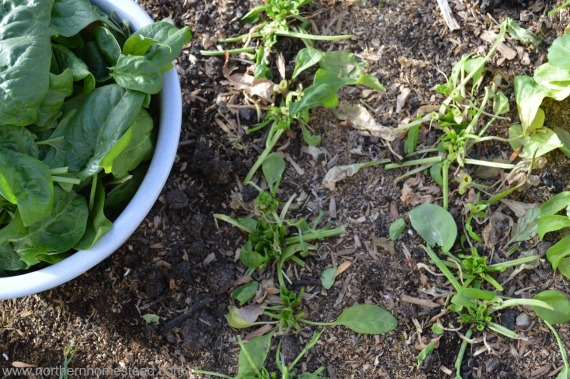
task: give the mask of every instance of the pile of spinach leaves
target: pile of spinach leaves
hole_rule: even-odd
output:
[[[41,262],[54,263],[64,259],[75,250],[88,249],[111,228],[113,219],[133,194],[145,173],[144,163],[151,157],[154,146],[153,118],[149,112],[152,96],[162,88],[162,73],[170,69],[191,35],[187,27],[180,29],[164,21],[153,23],[131,34],[126,23],[117,21],[86,0],[2,0],[0,10],[0,276],[17,273]]]

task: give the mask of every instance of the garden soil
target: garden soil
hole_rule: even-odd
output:
[[[251,25],[240,25],[239,20],[256,2],[246,0],[140,0],[141,4],[155,20],[167,19],[191,29],[194,37],[177,62],[183,97],[183,125],[178,154],[168,182],[153,209],[130,239],[114,255],[83,275],[55,289],[32,296],[0,302],[0,367],[63,367],[67,347],[77,347],[68,368],[115,368],[129,374],[122,377],[202,378],[189,369],[216,371],[231,376],[237,373],[238,346],[236,334],[246,337],[254,328],[237,331],[228,326],[224,316],[233,302],[227,293],[246,272],[236,257],[245,236],[239,230],[212,217],[218,213],[239,217],[248,215],[238,204],[249,204],[257,192],[240,184],[264,146],[264,132],[245,134],[245,129],[258,123],[257,107],[229,84],[223,73],[224,57],[204,57],[199,51],[234,46],[218,44],[218,39],[246,32]],[[283,338],[283,355],[290,362],[318,330],[324,331],[317,345],[300,361],[298,371],[324,369],[321,375],[333,379],[413,378],[420,379],[451,378],[465,329],[452,317],[441,313],[445,308],[447,284],[426,257],[421,239],[408,230],[394,243],[387,234],[390,223],[401,217],[407,220],[410,209],[421,202],[441,202],[441,190],[425,174],[396,181],[406,170],[385,171],[382,166],[370,167],[337,183],[334,189],[323,187],[324,176],[331,167],[387,158],[397,161],[398,142],[391,151],[384,140],[355,131],[349,120],[340,121],[330,109],[311,112],[311,128],[323,138],[320,145],[309,149],[295,125],[277,147],[288,163],[279,194],[284,200],[296,194],[289,216],[313,219],[322,211],[329,212],[326,222],[331,227],[345,226],[346,234],[319,242],[319,249],[307,259],[305,267],[292,266],[287,269],[295,289],[305,288],[305,318],[317,321],[332,321],[348,306],[365,303],[380,305],[398,318],[398,328],[386,335],[359,335],[343,327],[304,327]],[[453,0],[448,1],[461,29],[449,31],[436,1],[358,0],[322,0],[305,7],[310,32],[323,35],[352,34],[354,38],[339,42],[319,42],[316,46],[324,50],[348,50],[355,53],[388,90],[382,93],[358,87],[343,89],[340,101],[363,105],[379,124],[393,128],[443,100],[433,87],[446,81],[453,64],[465,53],[484,54],[490,49],[486,31],[498,32],[498,25],[507,15],[545,39],[537,50],[507,38],[507,49],[494,55],[489,64],[492,73],[502,76],[505,94],[514,102],[512,87],[515,74],[532,74],[533,68],[546,59],[546,50],[554,38],[563,33],[570,20],[568,9],[551,17],[546,14],[562,1],[537,2]],[[462,378],[554,378],[563,364],[554,336],[529,308],[513,308],[498,314],[495,321],[518,332],[524,339],[512,340],[491,332],[475,333],[462,362]],[[568,166],[561,154],[551,154],[535,185],[510,197],[523,203],[539,203],[568,187]],[[506,295],[528,297],[547,288],[568,291],[568,283],[543,259],[535,269],[523,271],[504,286]],[[488,244],[479,249],[496,261],[504,261],[509,222],[516,219],[508,208],[499,204],[492,211],[505,217],[487,228]],[[418,367],[417,354],[432,336],[430,327],[438,318],[447,329],[433,354]],[[321,270],[343,264],[348,267],[329,290],[320,285]],[[483,159],[508,159],[512,152],[510,146],[496,143],[478,152]],[[277,46],[287,67],[291,67],[300,42],[283,38]],[[490,132],[503,137],[517,115],[513,104],[508,119],[497,122]],[[460,196],[451,194],[450,210],[460,224],[464,210]],[[544,255],[549,243],[531,239],[522,246]],[[250,62],[236,55],[227,63],[243,73]],[[421,141],[437,140],[439,130],[422,128]],[[558,327],[566,348],[570,348],[569,326]],[[260,280],[272,277],[271,267],[253,276]],[[158,323],[145,321],[144,315],[158,315]]]

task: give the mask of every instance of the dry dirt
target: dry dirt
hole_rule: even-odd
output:
[[[148,217],[123,247],[103,263],[64,286],[36,295],[0,303],[0,368],[24,363],[41,367],[62,366],[65,349],[74,341],[78,350],[69,367],[159,368],[178,367],[184,370],[169,377],[201,377],[189,373],[192,368],[236,375],[238,347],[235,336],[239,332],[226,325],[224,315],[231,302],[227,291],[245,270],[234,257],[245,236],[229,225],[217,225],[212,214],[246,215],[232,208],[235,198],[252,199],[252,192],[240,184],[263,145],[263,133],[244,135],[244,127],[257,124],[255,109],[239,107],[244,98],[227,86],[222,75],[223,58],[201,56],[200,50],[216,48],[216,39],[247,31],[238,21],[255,2],[246,0],[140,0],[141,5],[157,20],[168,18],[180,26],[189,25],[194,37],[178,61],[184,102],[183,127],[178,155],[167,185]],[[446,288],[442,279],[419,267],[418,263],[428,264],[420,239],[408,233],[387,249],[388,226],[397,218],[406,217],[412,206],[402,200],[403,183],[393,181],[405,171],[385,171],[380,167],[371,167],[338,184],[335,191],[326,190],[321,183],[329,167],[393,156],[381,139],[363,136],[336,119],[332,111],[322,110],[312,113],[313,128],[323,138],[317,154],[310,155],[299,133],[294,130],[283,139],[279,148],[289,162],[282,186],[283,199],[297,193],[294,216],[312,218],[321,210],[333,211],[327,221],[330,226],[346,226],[346,234],[323,241],[318,255],[308,258],[306,268],[292,271],[295,282],[313,296],[305,302],[309,319],[331,321],[350,305],[367,302],[382,306],[398,318],[398,328],[389,334],[377,336],[359,335],[341,327],[326,328],[320,341],[301,362],[304,370],[326,367],[322,375],[332,379],[366,378],[449,378],[465,329],[446,332],[434,354],[417,369],[418,347],[430,338],[430,324],[443,307],[418,307],[411,298],[443,303],[444,299],[425,294],[428,288]],[[364,105],[380,123],[393,128],[416,113],[419,107],[442,101],[432,87],[444,81],[453,64],[465,53],[485,53],[490,45],[480,38],[482,31],[493,30],[508,15],[546,39],[538,50],[530,50],[509,39],[506,43],[519,53],[511,61],[497,53],[491,63],[492,70],[502,73],[509,87],[504,91],[512,98],[512,76],[529,72],[545,58],[546,47],[569,23],[569,10],[550,17],[545,14],[563,1],[528,2],[504,1],[496,7],[487,0],[484,13],[476,0],[454,0],[449,2],[462,29],[450,32],[443,20],[436,1],[358,0],[321,0],[306,8],[316,34],[351,33],[355,38],[344,42],[318,44],[321,49],[346,49],[359,55],[388,90],[384,94],[353,87],[342,92],[341,99]],[[549,378],[563,366],[555,340],[547,328],[529,309],[517,308],[503,312],[496,320],[528,338],[516,341],[492,333],[475,334],[476,342],[468,347],[463,363],[463,378]],[[568,288],[568,284],[543,261],[537,269],[520,274],[505,291],[510,295],[529,297],[545,288]],[[569,187],[567,165],[549,163],[539,174],[541,182],[526,193],[515,194],[518,201],[542,200]],[[322,289],[319,279],[322,269],[347,260],[353,263],[330,290]],[[306,327],[290,335],[286,343],[291,352],[300,351],[316,328]],[[428,193],[433,183],[424,177],[413,177],[409,184],[415,192],[438,202],[440,193]],[[289,63],[300,45],[285,39],[278,46]],[[491,153],[506,158],[512,153],[507,146],[496,145]],[[142,318],[146,313],[160,316],[159,324],[147,324]],[[569,328],[565,324],[558,329],[570,349]],[[452,214],[461,218],[460,203],[452,199]],[[509,122],[497,125],[494,132],[505,135]],[[544,245],[532,240],[528,245],[544,253]],[[499,247],[494,257],[504,257]],[[231,64],[245,63],[235,58]],[[506,235],[498,236],[504,245]],[[549,162],[563,159],[556,155]]]

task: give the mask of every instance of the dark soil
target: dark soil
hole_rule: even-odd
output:
[[[66,347],[74,341],[79,348],[69,367],[127,368],[182,368],[186,374],[157,374],[153,377],[201,377],[190,373],[191,368],[236,375],[239,348],[234,335],[249,333],[228,327],[224,316],[231,302],[228,291],[245,270],[235,258],[245,236],[235,228],[214,220],[213,213],[243,216],[247,213],[234,206],[238,200],[250,202],[257,193],[240,184],[264,145],[263,132],[245,136],[244,127],[257,124],[256,109],[242,107],[243,97],[228,86],[222,74],[223,58],[201,56],[200,49],[215,49],[217,39],[243,33],[250,27],[237,22],[256,2],[244,0],[140,0],[141,4],[155,20],[169,18],[179,26],[189,25],[194,39],[177,61],[184,101],[182,134],[177,159],[163,193],[142,225],[121,249],[89,272],[58,288],[32,296],[0,303],[0,368],[26,364],[42,367],[61,367]],[[321,242],[320,254],[308,258],[306,268],[290,269],[296,285],[312,296],[306,302],[307,319],[331,321],[352,304],[371,303],[384,307],[398,319],[399,328],[383,336],[358,335],[343,327],[326,328],[317,346],[311,349],[298,368],[311,371],[323,366],[327,378],[450,378],[464,331],[459,324],[446,326],[457,330],[446,332],[434,354],[417,369],[417,353],[430,338],[430,325],[443,308],[445,298],[425,294],[431,289],[447,287],[443,280],[417,265],[428,263],[419,238],[407,232],[390,248],[378,238],[387,238],[389,225],[400,216],[405,218],[414,205],[401,199],[404,183],[393,180],[406,171],[385,171],[377,165],[339,183],[334,191],[323,188],[322,181],[330,166],[394,157],[380,138],[364,136],[339,121],[330,110],[320,110],[312,113],[312,127],[323,138],[318,150],[307,150],[299,132],[294,129],[281,142],[281,150],[299,169],[289,163],[280,189],[284,200],[294,193],[299,198],[292,215],[312,219],[321,211],[336,210],[327,221],[331,227],[345,225],[346,234]],[[449,0],[461,28],[451,33],[441,16],[436,1],[320,0],[306,8],[317,34],[354,34],[354,39],[333,44],[319,43],[320,49],[347,49],[359,55],[388,90],[384,94],[353,87],[342,92],[341,99],[364,105],[379,123],[393,128],[416,114],[419,108],[442,101],[433,89],[464,53],[485,53],[490,45],[479,38],[483,31],[494,29],[508,15],[546,39],[537,51],[520,46],[513,39],[506,42],[519,53],[510,61],[497,52],[490,66],[501,73],[511,88],[514,75],[532,73],[533,66],[545,59],[546,49],[568,24],[569,10],[550,17],[545,13],[564,1],[495,1]],[[463,360],[463,378],[552,378],[563,364],[552,334],[530,309],[518,308],[503,312],[497,321],[526,337],[522,340],[510,340],[494,333],[476,334]],[[507,294],[528,297],[547,288],[568,289],[568,285],[545,261],[537,269],[523,272],[508,284]],[[568,167],[556,153],[539,175],[540,184],[513,198],[526,202],[539,201],[568,188]],[[294,358],[317,329],[307,327],[286,337],[283,355]],[[322,269],[347,260],[353,263],[329,291],[322,288],[319,280]],[[426,177],[413,177],[405,184],[428,201],[438,202],[440,195]],[[285,40],[280,47],[287,62],[294,58],[298,43]],[[441,308],[425,308],[405,300],[411,297],[439,303]],[[488,151],[508,159],[511,147],[498,145]],[[459,200],[451,199],[452,213],[460,219],[462,210]],[[558,328],[568,349],[570,345],[568,325]],[[544,253],[546,247],[535,240],[524,246]],[[158,325],[145,323],[144,314],[159,315]],[[498,133],[505,136],[509,122],[496,126]],[[508,236],[497,229],[497,239],[504,245]],[[257,276],[258,280],[272,276],[269,269]],[[244,62],[234,58],[231,63],[245,69]],[[434,131],[425,130],[424,137],[435,139]],[[499,248],[494,257],[504,258]],[[515,108],[509,115],[516,118]]]

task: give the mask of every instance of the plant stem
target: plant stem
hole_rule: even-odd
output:
[[[450,163],[447,159],[442,164],[442,182],[443,204],[443,208],[448,211],[449,195],[449,169]]]
[[[516,166],[512,164],[501,163],[497,162],[490,162],[488,161],[469,158],[465,158],[463,163],[467,164],[483,166],[497,168],[508,169],[512,169]]]
[[[289,237],[284,240],[286,244],[293,244],[300,243],[301,240],[306,241],[318,240],[338,235],[345,232],[347,230],[342,226],[337,228],[328,230],[319,230],[312,232],[306,234],[302,236],[295,236]]]
[[[232,377],[219,373],[215,372],[200,370],[198,370],[192,369],[191,372],[194,373],[198,374],[207,375],[225,378],[228,379],[232,379]]]
[[[563,343],[560,337],[560,336],[554,327],[548,322],[544,320],[543,320],[550,329],[554,335],[558,344],[561,354],[564,365],[564,367],[568,370],[570,370],[570,365],[569,365],[567,353]]]
[[[229,49],[220,51],[210,50],[201,50],[200,53],[203,56],[222,56],[226,54],[227,53],[232,54],[247,53],[251,53],[255,52],[255,48],[253,47],[248,47],[246,48],[241,48]]]
[[[432,249],[428,246],[424,247],[424,249],[427,253],[431,260],[433,260],[436,265],[449,281],[458,293],[462,287],[460,283],[446,266]]]
[[[77,185],[81,184],[81,180],[79,179],[68,177],[56,176],[52,176],[52,181],[61,183],[65,183],[70,184]]]
[[[437,157],[432,157],[414,160],[408,161],[403,162],[399,164],[395,163],[387,164],[384,169],[393,169],[407,167],[411,166],[422,165],[433,164],[441,162],[444,158],[441,156],[435,156]]]
[[[266,147],[262,153],[258,158],[250,170],[245,179],[243,183],[247,185],[250,182],[254,175],[267,157],[272,151],[274,147],[277,143],[279,139],[286,129],[284,128],[280,128],[275,130],[273,134],[270,132],[266,142]]]
[[[224,221],[240,229],[245,232],[250,234],[255,232],[255,231],[248,228],[241,224],[237,221],[230,217],[226,215],[220,214],[213,214],[214,218]]]
[[[352,35],[337,35],[331,36],[317,35],[301,33],[297,33],[288,31],[275,31],[275,35],[279,36],[297,38],[301,39],[305,39],[325,41],[336,41],[349,39],[353,37]]]
[[[550,11],[548,14],[550,16],[557,12],[558,12],[562,9],[570,5],[570,0],[568,1],[567,1],[558,7]]]
[[[472,330],[468,329],[465,335],[465,339],[463,339],[458,355],[456,359],[454,367],[456,368],[456,375],[455,379],[462,379],[461,374],[461,364],[467,347],[468,341],[471,338],[472,334]]]
[[[242,41],[246,38],[249,37],[253,38],[257,38],[262,36],[260,32],[255,32],[257,33],[250,33],[237,36],[220,39],[218,39],[218,42],[223,43],[233,43]]]

